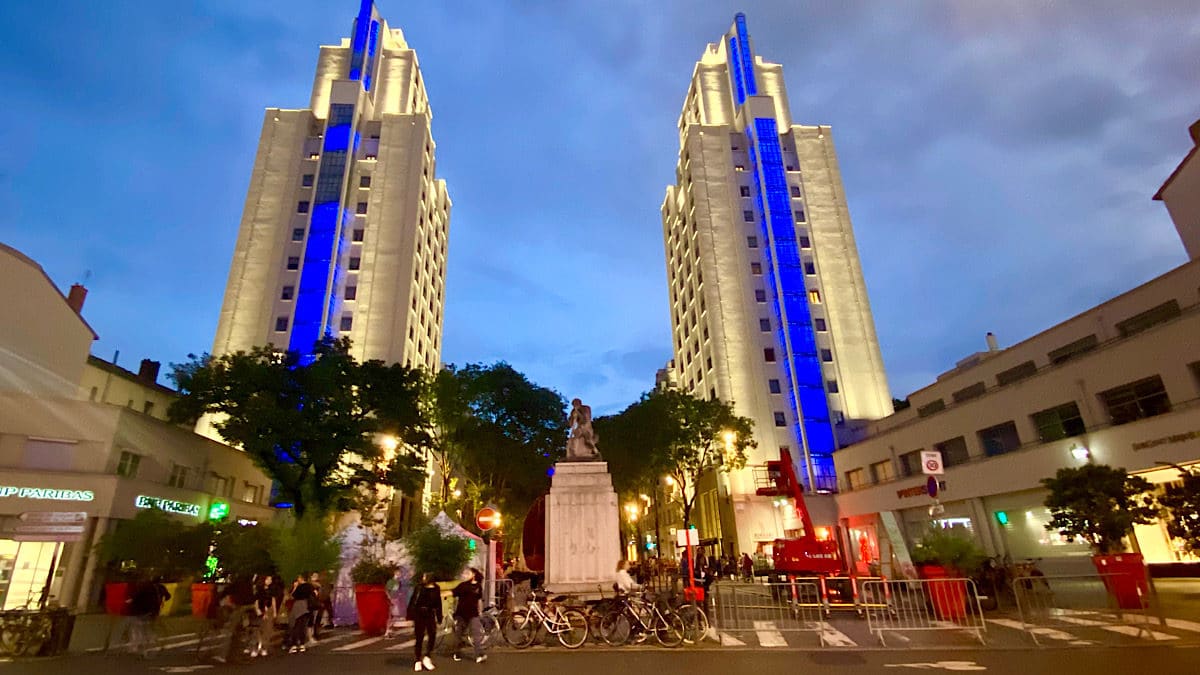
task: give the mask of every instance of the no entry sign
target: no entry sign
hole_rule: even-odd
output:
[[[482,531],[488,531],[497,527],[500,523],[500,514],[496,509],[489,507],[483,507],[476,513],[476,525]]]

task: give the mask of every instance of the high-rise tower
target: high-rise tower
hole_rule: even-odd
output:
[[[251,178],[213,349],[216,355],[268,344],[309,354],[316,340],[326,335],[351,337],[355,356],[433,369],[440,364],[450,198],[444,181],[435,178],[435,146],[431,133],[431,112],[417,59],[400,30],[387,27],[370,0],[363,0],[350,37],[336,46],[322,46],[308,109],[267,109]]]
[[[779,457],[779,449],[787,446],[798,463],[797,474],[811,491],[835,491],[835,426],[848,419],[875,419],[893,411],[829,127],[793,124],[780,65],[755,57],[744,15],[739,14],[721,42],[709,45],[695,68],[679,122],[681,144],[675,185],[668,187],[662,209],[670,298],[675,374],[680,386],[696,395],[732,401],[738,414],[754,419],[758,446],[748,461],[753,466]],[[730,474],[725,495],[699,496],[698,506],[724,510],[720,515],[700,513],[699,523],[724,532],[701,532],[701,537],[722,539],[728,552],[735,528],[740,551],[752,550],[796,527],[779,519],[769,497],[756,497],[752,469]]]

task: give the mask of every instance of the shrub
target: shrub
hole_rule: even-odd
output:
[[[350,573],[352,581],[357,584],[369,584],[382,585],[391,580],[397,570],[398,566],[379,558],[372,554],[364,554],[352,568]]]
[[[446,533],[433,524],[427,524],[408,535],[404,541],[413,563],[413,572],[415,579],[427,572],[433,574],[435,579],[446,581],[455,579],[465,567],[471,556],[470,544],[468,539]]]
[[[337,538],[332,535],[325,517],[311,512],[298,519],[293,517],[276,519],[271,525],[270,554],[276,568],[285,582],[294,579],[297,575],[328,571],[338,566],[340,560],[341,546]]]
[[[956,574],[968,576],[974,573],[986,557],[984,552],[973,539],[955,533],[948,529],[937,527],[931,527],[914,546],[912,553],[913,562],[919,564],[936,564],[944,567]]]
[[[203,576],[212,534],[212,528],[206,523],[186,525],[161,510],[147,509],[138,512],[133,519],[119,522],[115,530],[102,538],[98,548],[99,555],[108,570],[108,578],[115,579],[149,578],[160,577],[167,581],[178,581],[188,577]]]

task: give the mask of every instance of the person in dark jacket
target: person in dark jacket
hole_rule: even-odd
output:
[[[414,622],[415,638],[415,654],[414,671],[435,670],[431,657],[436,637],[437,626],[443,621],[443,611],[440,587],[434,582],[432,573],[424,573],[413,593],[407,607],[407,616]],[[429,645],[423,650],[423,644],[427,636]]]

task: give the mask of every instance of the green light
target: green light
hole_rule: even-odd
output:
[[[211,555],[206,558],[205,565],[208,573],[206,576],[210,578],[215,576],[216,574],[218,563],[218,559],[214,556]]]
[[[216,501],[211,504],[208,514],[208,519],[211,521],[218,521],[223,519],[229,514],[230,508],[228,503],[219,501]]]
[[[477,546],[477,542],[473,539],[469,539],[469,550],[474,551],[476,550]]]
[[[1009,517],[1005,511],[996,511],[995,514],[996,519],[1001,526],[1007,526],[1009,522]]]

